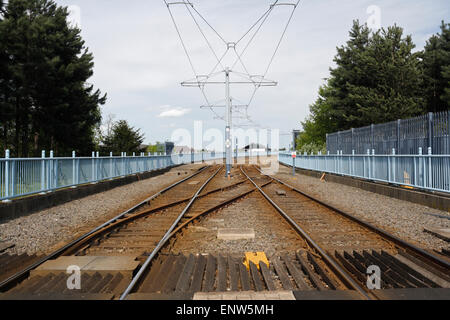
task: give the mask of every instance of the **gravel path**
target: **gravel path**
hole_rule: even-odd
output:
[[[445,218],[438,218],[429,214],[435,214],[442,215],[450,218],[450,212],[441,211],[425,206],[381,195],[367,191],[337,183],[322,181],[320,179],[303,175],[297,174],[295,178],[292,177],[292,169],[280,165],[280,170],[277,177],[293,186],[297,187],[301,190],[359,218],[385,230],[409,242],[424,248],[433,249],[449,248],[449,243],[435,237],[427,233],[423,232],[424,227],[445,228],[450,228],[450,220]]]
[[[14,248],[7,250],[9,254],[36,253],[48,253],[106,221],[117,215],[169,185],[181,179],[202,166],[197,164],[177,167],[162,175],[119,187],[70,202],[23,217],[12,220],[0,225],[0,240],[15,244]]]

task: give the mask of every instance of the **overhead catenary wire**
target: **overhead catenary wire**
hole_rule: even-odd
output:
[[[165,3],[168,9],[170,16],[175,28],[183,47],[185,53],[189,61],[189,63],[191,67],[195,77],[197,77],[197,73],[194,66],[191,58],[188,51],[183,39],[181,35],[181,33],[176,22],[172,12],[170,8],[170,6],[167,0],[164,0]]]
[[[217,55],[210,42],[207,38],[201,27],[194,16],[189,8],[189,7],[186,3],[186,8],[196,25],[199,31],[203,37],[207,44],[217,61],[219,65],[223,68],[224,68],[221,62],[221,60]]]
[[[246,112],[248,112],[248,108],[252,103],[260,86],[269,85],[270,82],[265,79],[267,75],[289,27],[296,9],[301,0],[298,0],[294,3],[279,3],[279,0],[275,0],[257,21],[234,43],[227,42],[224,38],[195,7],[190,1],[182,0],[184,1],[170,2],[164,0],[181,42],[194,74],[196,81],[187,83],[188,86],[198,86],[202,94],[209,109],[219,118],[224,119],[224,117],[220,117],[214,110],[205,92],[205,86],[209,83],[216,83],[214,82],[208,82],[219,66],[223,69],[225,69],[222,62],[232,48],[236,55],[236,59],[232,65],[230,72],[234,72],[239,76],[249,79],[249,83],[253,84],[254,88],[249,101],[247,105]],[[275,7],[282,5],[294,7],[284,28],[280,38],[265,70],[264,75],[257,79],[257,77],[251,75],[242,58],[268,19]],[[184,5],[188,12],[215,58],[217,62],[208,75],[201,76],[197,73],[191,57],[188,52],[187,47],[182,37],[180,29],[177,24],[170,7],[172,5]],[[223,55],[219,58],[211,43],[193,13],[194,11],[201,19],[227,47]],[[241,43],[254,29],[253,33],[241,52],[239,53],[236,49],[237,44]],[[233,69],[239,62],[245,73],[240,74]]]
[[[266,15],[270,13],[273,8],[273,6],[270,6],[268,10],[264,12],[264,13],[244,34],[237,42],[236,40],[236,45],[240,43],[251,31]],[[275,4],[278,3],[279,0],[276,0],[275,3]]]
[[[240,54],[238,54],[238,57],[232,65],[231,69],[233,69],[237,63],[239,59],[241,59],[244,54],[259,32],[267,20],[274,7],[275,6],[271,6],[264,18],[261,22],[259,26],[255,31],[253,35],[247,43],[244,48]]]
[[[248,104],[250,106],[252,103],[255,97],[257,92],[261,85],[264,78],[266,77],[269,70],[272,64],[277,53],[284,38],[288,28],[291,22],[297,7],[301,0],[297,0],[296,4],[292,4],[294,7],[290,15],[287,23],[286,24],[282,34],[278,42],[275,50],[271,58],[267,67],[260,83],[255,88],[251,96],[250,100]],[[273,8],[276,6],[274,5],[271,7]]]
[[[277,53],[284,38],[288,28],[292,20],[292,19],[297,7],[301,0],[297,0],[297,3],[295,4],[293,9],[289,17],[288,21],[278,42],[274,53],[272,56],[268,66],[267,67],[263,77],[265,77],[267,74],[272,64]]]

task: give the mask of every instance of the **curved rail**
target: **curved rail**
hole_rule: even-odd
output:
[[[215,171],[211,177],[199,188],[190,201],[179,215],[176,220],[165,234],[158,244],[146,260],[138,272],[133,278],[129,285],[120,297],[120,300],[124,300],[133,289],[156,255],[160,250],[166,243],[170,237],[173,231],[176,227],[182,218],[190,208],[199,195],[202,191],[208,184],[224,167],[220,167],[217,171]]]
[[[64,253],[72,247],[76,245],[88,237],[105,228],[115,223],[126,215],[128,214],[164,193],[170,190],[176,186],[196,176],[208,168],[210,166],[206,166],[187,177],[180,180],[165,188],[129,209],[121,213],[115,217],[88,232],[53,252],[47,256],[27,267],[17,273],[6,279],[0,282],[0,291],[6,288],[10,285],[15,281],[18,280],[24,276],[29,272],[47,261],[58,257]]]
[[[437,265],[446,269],[450,269],[450,263],[431,253],[426,251],[403,240],[373,225],[364,221],[341,210],[302,191],[290,185],[275,177],[268,175],[264,174],[261,170],[257,168],[260,173],[268,177],[294,191],[331,210],[336,212],[344,217],[353,221],[368,229],[393,242],[397,245],[427,259]]]
[[[365,298],[369,300],[372,299],[367,293],[344,269],[340,267],[340,265],[319,246],[301,227],[283,210],[263,191],[261,187],[256,184],[247,174],[241,166],[241,171],[247,178],[258,190],[264,197],[290,224],[295,230],[299,234],[318,252],[327,263],[346,284],[350,287],[357,291]]]

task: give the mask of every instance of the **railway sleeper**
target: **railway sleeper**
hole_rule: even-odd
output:
[[[394,289],[427,288],[450,288],[450,283],[445,279],[441,278],[441,274],[430,268],[427,270],[416,264],[418,262],[407,258],[407,254],[401,255],[393,255],[383,250],[379,251],[375,250],[370,251],[364,250],[362,252],[352,251],[335,252],[335,256],[340,264],[352,274],[361,284],[365,285],[367,280],[369,266],[375,266],[380,268],[381,289]]]
[[[313,255],[301,251],[297,252],[287,252],[274,255],[269,260],[269,267],[262,262],[258,264],[250,263],[248,268],[243,264],[244,254],[232,254],[224,256],[220,254],[192,254],[187,255],[170,253],[159,256],[152,265],[137,290],[137,294],[147,294],[178,295],[186,293],[209,292],[241,292],[252,291],[256,292],[269,291],[292,291],[337,290],[347,289],[344,285],[334,278],[329,270]]]

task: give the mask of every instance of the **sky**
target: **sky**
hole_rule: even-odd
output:
[[[59,5],[70,6],[72,19],[82,29],[82,36],[94,57],[94,76],[88,81],[108,95],[107,103],[102,108],[102,116],[114,115],[115,120],[124,119],[144,133],[146,143],[169,140],[176,129],[194,130],[194,121],[202,121],[204,130],[211,127],[223,130],[225,123],[210,110],[199,107],[206,104],[200,89],[180,86],[182,81],[194,78],[194,74],[165,4],[163,0],[133,0],[129,1],[107,0],[55,0]],[[374,29],[396,24],[404,28],[406,34],[411,34],[417,50],[422,49],[429,37],[438,32],[442,20],[449,21],[450,12],[448,0],[323,0],[319,1],[303,0],[298,6],[265,78],[278,82],[276,87],[260,87],[247,111],[253,122],[261,126],[281,130],[281,146],[287,146],[290,140],[289,131],[301,128],[301,122],[308,116],[309,106],[316,100],[318,89],[329,75],[337,47],[345,44],[354,18],[367,23]],[[215,30],[217,34],[193,11],[204,37],[183,5],[170,6],[197,75],[209,74],[217,62],[214,54],[219,57],[226,51],[226,43],[237,42],[244,34],[263,14],[274,0],[192,0],[194,7]],[[230,81],[238,80],[240,72],[248,71],[252,75],[264,74],[292,10],[293,6],[277,6],[271,13],[242,57],[243,66],[238,60]],[[238,104],[247,104],[251,97],[252,86],[247,84],[231,85],[231,95]],[[206,94],[210,102],[224,103],[225,90],[223,85],[210,85],[206,86]],[[222,67],[232,66],[235,57],[232,48],[222,62]],[[236,50],[240,53],[251,33],[236,45]],[[224,74],[220,73],[210,81],[224,81]],[[221,117],[224,112],[224,108],[216,108],[216,113]],[[244,124],[243,120],[235,119],[234,124]],[[297,1],[283,0],[284,3]]]

